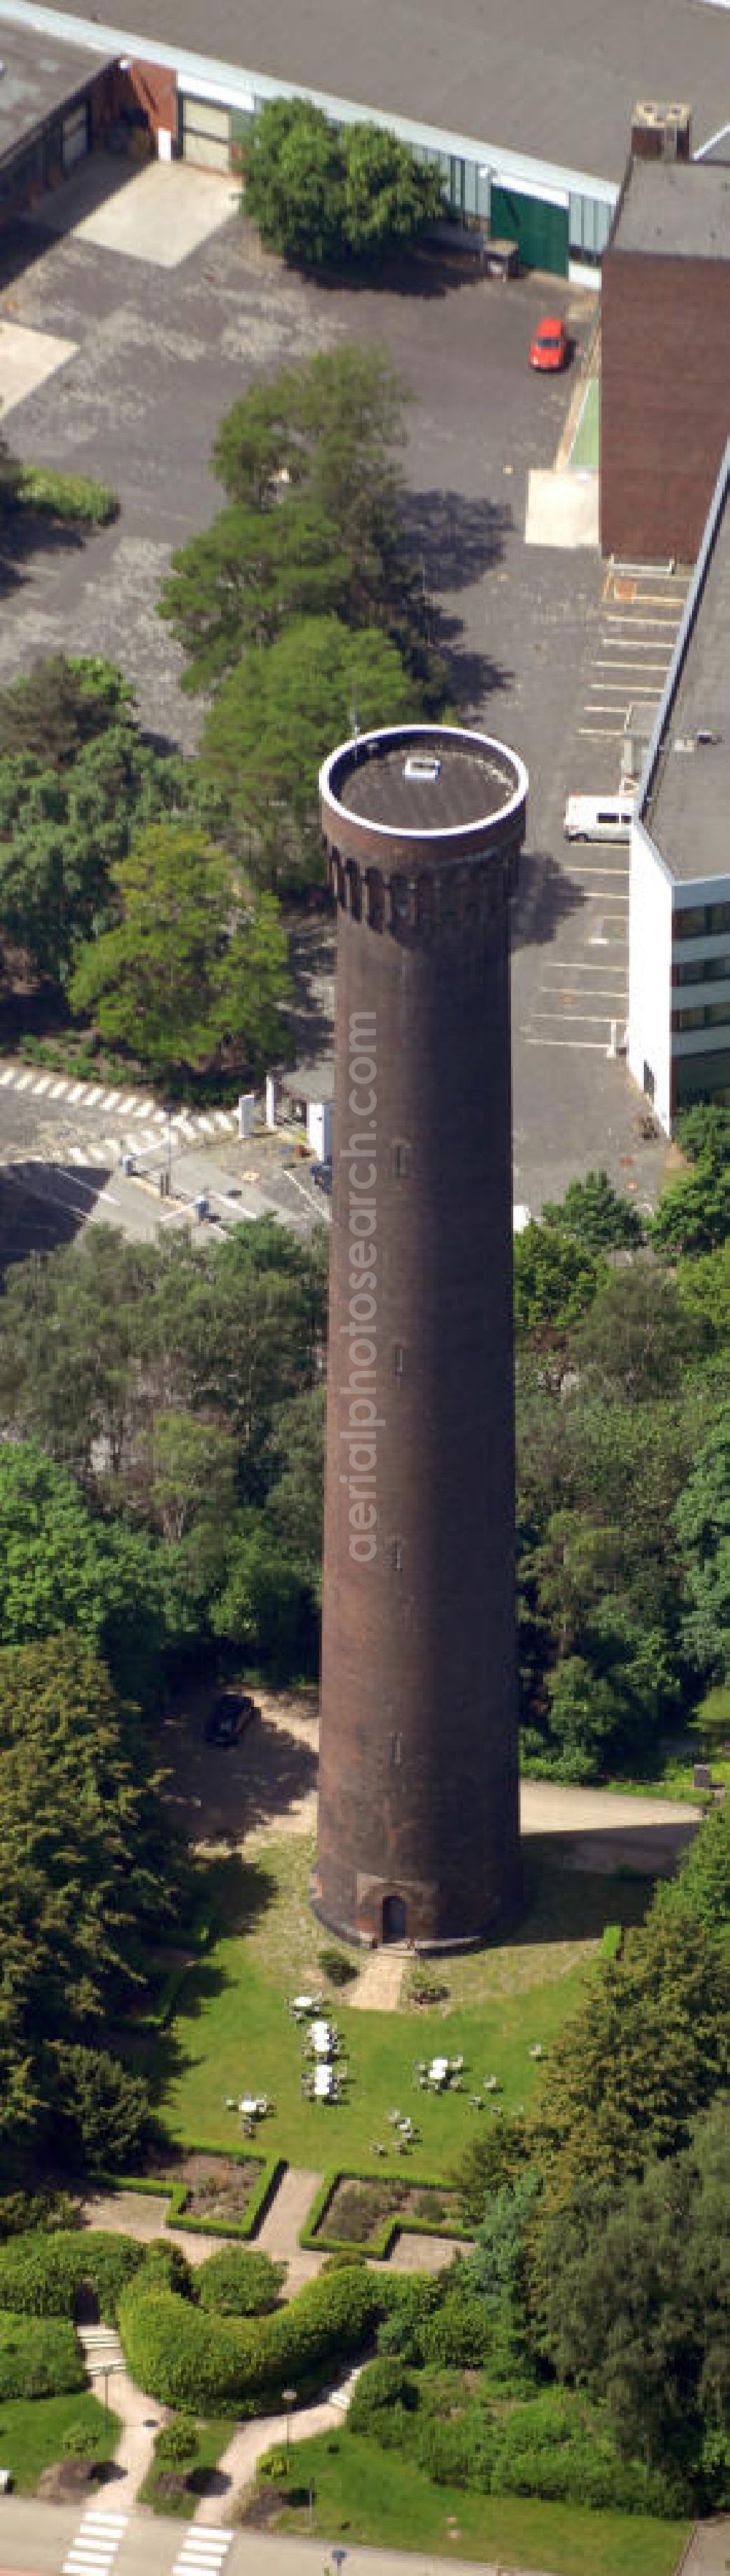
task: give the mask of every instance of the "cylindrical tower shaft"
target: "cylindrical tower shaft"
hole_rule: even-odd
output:
[[[512,1224],[508,902],[524,827],[526,781],[520,763],[501,746],[445,728],[405,729],[345,745],[323,771],[323,822],[339,909],[318,1863],[313,1901],[323,1920],[346,1934],[450,1944],[477,1938],[515,1908],[519,1887],[514,1615],[514,1503],[511,1232]]]

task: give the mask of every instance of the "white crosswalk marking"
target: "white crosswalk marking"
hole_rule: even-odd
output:
[[[70,1159],[76,1164],[85,1164],[87,1157],[86,1151],[78,1145],[71,1145],[69,1151]]]
[[[82,1083],[76,1083],[71,1089],[69,1093],[69,1102],[75,1103],[84,1097],[86,1086]]]
[[[4,1069],[0,1076],[0,1086],[5,1087],[15,1084],[16,1079],[17,1069],[15,1065],[10,1065]]]
[[[206,1135],[215,1134],[215,1122],[212,1117],[199,1114],[197,1121],[198,1129]]]
[[[69,1086],[66,1078],[55,1083],[52,1088],[49,1097],[54,1101],[65,1094]]]
[[[218,1126],[223,1129],[228,1130],[233,1122],[233,1113],[227,1110],[218,1110],[213,1113]]]
[[[85,1106],[96,1106],[103,1098],[104,1087],[101,1085],[97,1085],[85,1091]]]
[[[52,1078],[50,1074],[46,1074],[36,1081],[33,1087],[35,1096],[40,1096],[49,1090]]]
[[[25,1091],[33,1084],[34,1076],[29,1072],[17,1075],[16,1088],[20,1091]]]

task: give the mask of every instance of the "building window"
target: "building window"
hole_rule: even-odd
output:
[[[393,1347],[393,1374],[396,1381],[400,1381],[404,1373],[404,1346],[397,1342]]]
[[[398,1768],[402,1766],[402,1734],[398,1730],[391,1735],[391,1742],[390,1755],[391,1767]]]
[[[391,1147],[391,1168],[394,1179],[403,1179],[409,1175],[410,1167],[410,1146],[402,1141],[394,1141]]]
[[[675,911],[673,922],[673,934],[676,940],[704,935],[706,928],[706,908],[702,906],[694,906]]]
[[[400,1538],[396,1537],[390,1541],[389,1554],[392,1571],[397,1574],[401,1573],[403,1568],[403,1543]]]

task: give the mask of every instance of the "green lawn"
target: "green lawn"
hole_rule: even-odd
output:
[[[310,2528],[327,2542],[403,2548],[479,2560],[498,2558],[502,2566],[540,2568],[549,2576],[672,2576],[689,2533],[689,2525],[513,2498],[487,2497],[432,2485],[423,2472],[399,2452],[384,2452],[375,2442],[346,2433],[298,2443],[292,2462],[292,2490],[298,2501],[282,2513],[277,2527],[306,2533]],[[312,2522],[309,2518],[309,2490],[313,2493]]]
[[[525,2102],[537,2076],[529,2048],[538,2041],[547,2052],[592,1967],[605,1921],[637,1919],[650,1893],[648,1881],[627,1883],[548,1868],[540,1851],[530,1856],[527,1910],[512,1942],[443,1965],[450,1999],[427,2012],[405,2004],[398,2012],[364,2013],[332,1994],[327,2005],[342,2035],[351,2081],[341,2104],[314,2104],[301,2097],[302,2035],[286,2010],[286,1994],[323,1983],[317,1955],[323,1939],[306,1905],[310,1850],[303,1838],[290,1838],[252,1863],[228,1862],[218,1869],[213,1899],[222,1932],[182,1986],[175,2022],[157,2048],[160,2106],[174,2138],[221,2148],[240,2143],[240,2122],[225,2106],[226,2096],[267,2093],[274,2112],[259,2124],[256,2143],[263,2152],[318,2169],[371,2163],[375,2143],[385,2143],[396,2170],[443,2178],[489,2108],[476,2114],[469,2099],[492,2073],[499,2079],[498,2101],[512,2109]],[[413,2062],[441,2053],[465,2057],[464,2090],[433,2095],[417,2088]],[[410,2159],[393,2160],[388,2113],[396,2107],[413,2116],[421,2135]]]
[[[10,2469],[14,2488],[21,2493],[34,2493],[41,2471],[64,2457],[64,2436],[70,2426],[82,2423],[99,2434],[99,2447],[94,2460],[104,2463],[112,2458],[121,2430],[119,2419],[111,2410],[107,2413],[101,2403],[89,2392],[77,2392],[70,2395],[40,2399],[17,2399],[0,2404],[0,2466]]]
[[[207,2492],[210,2474],[233,2435],[235,2427],[229,2418],[204,2420],[197,2425],[198,2440],[196,2452],[180,2471],[186,2480],[185,2490],[179,2495],[166,2493],[160,2486],[154,2463],[139,2491],[138,2501],[165,2515],[188,2519],[192,2517],[203,2495]]]

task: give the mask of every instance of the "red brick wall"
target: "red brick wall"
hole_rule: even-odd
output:
[[[602,552],[633,559],[694,561],[725,444],[730,428],[730,261],[644,254],[615,248],[608,251],[603,261],[600,532]]]

